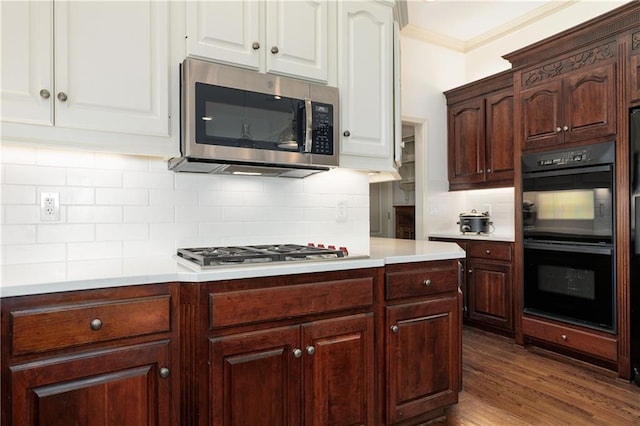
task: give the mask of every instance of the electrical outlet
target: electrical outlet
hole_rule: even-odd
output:
[[[337,201],[336,218],[338,222],[343,222],[347,220],[348,214],[347,200],[342,199]]]
[[[44,192],[40,194],[40,219],[43,221],[60,221],[60,213],[59,192]]]

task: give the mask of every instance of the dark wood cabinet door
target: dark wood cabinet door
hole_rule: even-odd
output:
[[[468,319],[495,326],[513,332],[512,278],[511,263],[494,262],[472,258],[467,260],[467,265],[469,273],[467,283]]]
[[[12,393],[12,425],[62,426],[75,425],[98,426],[144,426],[169,425],[173,424],[171,407],[179,396],[170,394],[171,375],[177,375],[178,371],[162,370],[162,376],[168,371],[168,377],[161,377],[161,369],[169,367],[169,341],[162,341],[115,349],[105,350],[36,361],[11,367]]]
[[[571,142],[590,139],[602,136],[612,135],[616,134],[615,69],[614,64],[609,64],[587,71],[573,73],[567,77],[565,82],[564,121],[562,125],[563,129],[568,128],[564,133],[564,142]]]
[[[513,89],[511,88],[489,95],[486,99],[486,169],[488,182],[505,182],[513,186],[514,166],[514,128],[513,124],[514,108],[514,98]]]
[[[387,424],[393,424],[457,402],[459,381],[460,359],[458,340],[460,336],[460,318],[457,293],[446,297],[419,302],[388,307],[386,316],[387,336],[387,374],[388,380],[387,393]]]
[[[485,181],[485,111],[484,98],[480,97],[448,108],[448,175],[450,186],[459,183],[473,183]]]
[[[523,135],[523,150],[546,146],[559,144],[563,142],[562,121],[562,82],[559,80],[521,91],[521,109],[522,119],[521,123]]]
[[[304,424],[310,426],[370,425],[374,423],[374,377],[373,314],[368,314],[352,316],[315,322],[303,326],[304,404]]]
[[[292,326],[228,336],[210,340],[210,375],[211,403],[210,424],[217,426],[270,425],[299,425],[301,420],[301,364],[304,348],[299,347],[300,326]]]

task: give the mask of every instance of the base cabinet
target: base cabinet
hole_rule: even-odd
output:
[[[419,424],[443,414],[444,408],[457,402],[460,385],[461,347],[461,306],[458,289],[459,268],[457,260],[395,265],[386,265],[386,283],[385,332],[386,412],[385,424]]]
[[[255,425],[259,424],[278,425],[334,425],[373,424],[373,314],[364,314],[314,322],[297,326],[279,328],[212,339],[210,344],[212,401],[211,425]]]
[[[174,288],[170,285],[152,285],[106,290],[94,290],[2,299],[2,424],[18,426],[27,425],[57,426],[80,425],[122,425],[145,426],[177,424],[178,415],[179,373],[173,332],[176,328],[171,312],[175,299]]]

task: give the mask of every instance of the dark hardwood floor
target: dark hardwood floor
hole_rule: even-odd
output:
[[[463,390],[459,396],[459,403],[447,410],[446,418],[431,423],[431,425],[603,425],[611,426],[628,425],[640,425],[640,387],[617,378],[617,373],[530,346],[524,348],[515,344],[513,340],[465,326],[463,333]]]

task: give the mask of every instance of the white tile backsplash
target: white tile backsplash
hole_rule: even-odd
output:
[[[2,180],[0,200],[2,267],[29,275],[24,264],[37,262],[51,265],[52,277],[75,276],[64,263],[106,265],[114,259],[142,256],[172,256],[177,247],[249,244],[288,243],[306,244],[310,242],[347,246],[351,253],[367,254],[369,247],[369,183],[366,173],[338,169],[301,179],[246,177],[176,173],[167,170],[166,160],[159,158],[27,147],[3,143],[0,147],[0,165]],[[60,192],[61,221],[40,221],[39,192]],[[347,200],[348,218],[346,222],[336,221],[336,204],[338,199]]]

